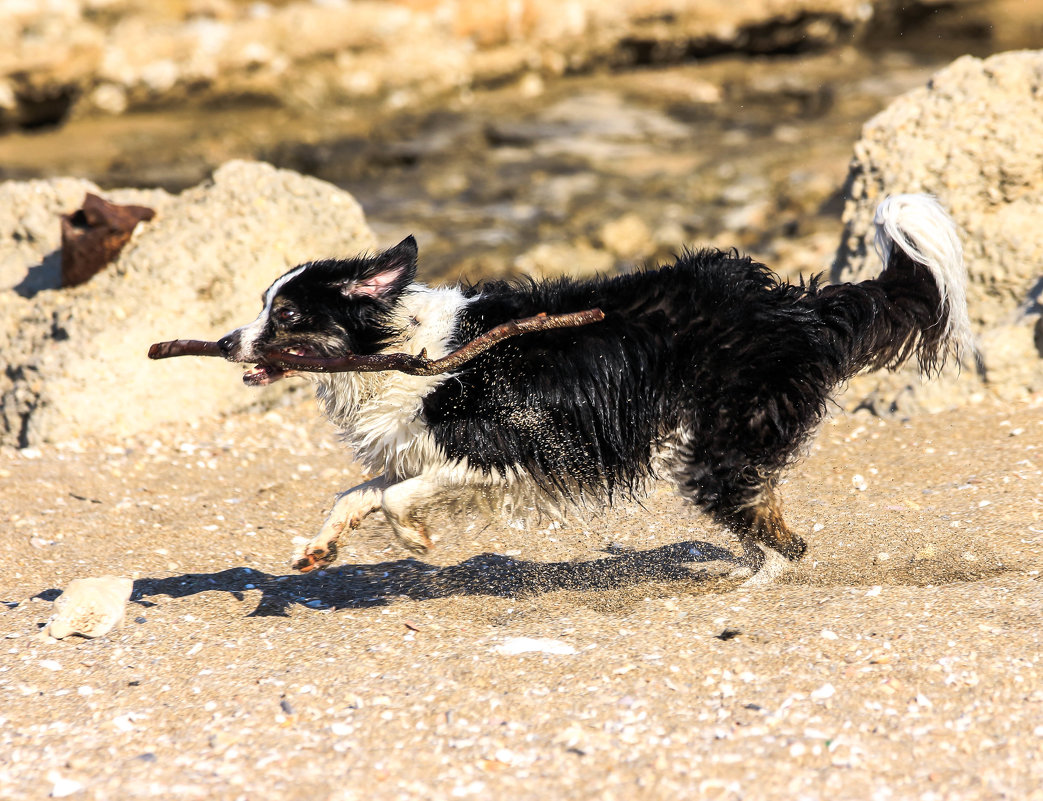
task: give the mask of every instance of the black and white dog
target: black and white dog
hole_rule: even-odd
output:
[[[266,385],[288,374],[261,357],[273,351],[324,357],[397,351],[441,356],[507,320],[600,307],[606,318],[592,325],[533,333],[503,341],[449,375],[417,376],[391,372],[311,374],[320,403],[374,478],[339,495],[326,523],[293,563],[301,571],[327,565],[335,559],[337,539],[381,509],[403,545],[423,553],[432,543],[418,512],[451,491],[476,489],[515,503],[562,508],[639,495],[656,477],[672,480],[682,495],[735,532],[745,549],[737,574],[768,582],[787,562],[802,558],[806,543],[783,522],[776,493],[776,482],[821,421],[834,389],[863,368],[896,367],[914,354],[927,374],[971,345],[961,247],[951,220],[936,201],[920,194],[885,199],[876,211],[876,244],[885,268],[877,278],[852,285],[786,284],[764,266],[730,251],[686,251],[669,267],[612,277],[433,288],[414,282],[418,250],[412,236],[376,256],[309,262],[287,272],[268,289],[258,319],[222,338],[219,349],[230,360],[258,363],[243,376],[248,385]]]

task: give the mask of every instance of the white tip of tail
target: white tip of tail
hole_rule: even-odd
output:
[[[892,249],[895,244],[914,261],[924,266],[932,275],[939,291],[945,343],[957,358],[974,351],[966,300],[967,274],[964,266],[962,249],[953,220],[934,197],[924,194],[900,194],[887,197],[879,205],[874,216],[876,249],[886,269]]]

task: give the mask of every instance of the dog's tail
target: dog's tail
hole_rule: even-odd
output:
[[[838,338],[842,377],[848,377],[864,369],[895,368],[915,354],[924,373],[935,374],[951,356],[958,360],[974,350],[966,303],[967,274],[963,264],[962,249],[953,221],[933,197],[916,193],[890,196],[881,202],[875,213],[875,245],[885,268],[877,278],[856,284],[823,287],[820,297],[828,306],[822,310],[824,320]]]

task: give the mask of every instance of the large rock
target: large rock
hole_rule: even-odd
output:
[[[1043,291],[1043,112],[1043,50],[999,54],[984,60],[964,56],[934,76],[928,85],[904,95],[865,125],[849,176],[849,196],[844,214],[846,228],[833,275],[834,281],[858,280],[878,273],[879,264],[870,243],[873,211],[883,195],[905,192],[931,192],[950,210],[960,231],[969,275],[968,304],[978,338],[984,377],[969,364],[957,381],[951,368],[940,382],[923,386],[911,368],[892,375],[880,373],[855,379],[843,399],[845,406],[869,405],[878,411],[915,408],[941,409],[994,394],[1010,400],[1043,390],[1041,298]]]
[[[154,221],[140,224],[117,261],[80,287],[58,290],[59,214],[78,208],[86,191],[101,192],[89,182],[67,179],[0,184],[0,353],[4,362],[0,376],[0,444],[22,447],[46,441],[65,441],[92,434],[117,435],[144,430],[161,422],[233,411],[279,395],[265,391],[260,395],[243,386],[235,368],[219,360],[183,358],[151,363],[145,356],[150,343],[179,337],[213,339],[256,316],[260,295],[276,276],[295,264],[315,258],[353,255],[376,244],[354,197],[330,184],[261,163],[231,162],[216,170],[212,179],[175,197],[159,191],[122,190],[101,193],[116,202],[149,205],[158,211]]]

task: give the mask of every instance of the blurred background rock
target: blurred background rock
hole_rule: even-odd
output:
[[[64,378],[89,344],[79,339],[119,325],[126,340],[149,342],[133,323],[164,263],[179,290],[154,302],[229,304],[236,291],[253,299],[287,259],[337,255],[417,234],[423,279],[434,281],[513,275],[613,273],[668,259],[684,246],[739,247],[791,278],[830,270],[840,247],[836,279],[864,269],[866,214],[881,191],[933,191],[954,210],[974,266],[973,316],[985,341],[1000,322],[1013,328],[992,336],[993,383],[975,378],[973,368],[927,403],[914,379],[900,377],[888,388],[855,386],[842,402],[887,414],[1040,392],[1039,243],[1032,224],[998,225],[1009,234],[996,260],[987,222],[1006,208],[1020,221],[1034,219],[1041,138],[1013,135],[1021,117],[1035,131],[1043,117],[1038,67],[1021,61],[1009,80],[985,80],[999,62],[964,61],[958,91],[924,93],[931,77],[960,57],[1043,47],[1043,0],[622,0],[340,0],[265,2],[230,0],[0,0],[0,179],[9,179],[0,220],[0,311],[5,345],[0,386],[8,444],[48,437],[47,401],[45,362]],[[93,190],[124,202],[149,202],[158,210],[151,237],[135,237],[115,273],[142,277],[118,321],[97,298],[118,291],[112,277],[72,290],[56,290],[57,219]],[[211,173],[233,159],[262,161],[334,184],[326,190],[242,162],[211,181]],[[292,242],[246,223],[254,200],[259,217],[293,233]],[[168,211],[208,243],[202,251],[172,232]],[[366,217],[348,213],[338,233],[336,210],[354,196]],[[220,322],[179,307],[170,319]],[[1018,151],[1017,177],[996,164]],[[273,202],[280,191],[299,191],[304,201]],[[225,333],[177,330],[159,338]],[[122,411],[120,426],[149,421]],[[222,254],[217,264],[203,264],[202,252]],[[176,415],[176,403],[154,404]]]

